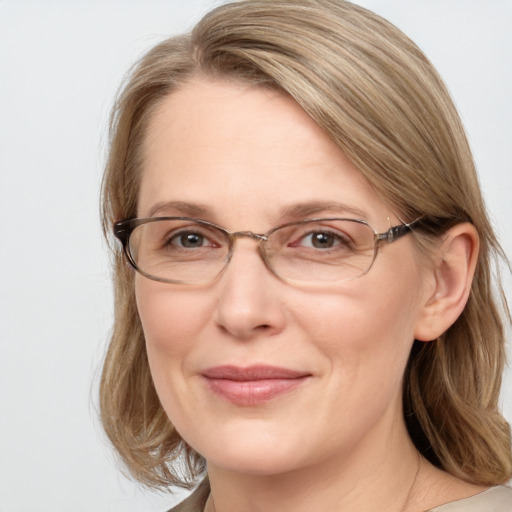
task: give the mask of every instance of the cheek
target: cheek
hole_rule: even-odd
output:
[[[204,295],[181,289],[175,290],[168,284],[155,282],[142,277],[136,284],[136,301],[144,333],[149,365],[154,385],[167,414],[175,420],[178,412],[187,407],[183,398],[189,395],[187,381],[193,373],[191,361],[197,348],[197,339],[211,317],[211,309],[205,300]]]
[[[136,280],[135,292],[137,306],[144,332],[148,351],[156,351],[174,353],[184,350],[191,344],[211,316],[211,312],[205,301],[201,300],[201,294],[194,294],[182,289],[174,290],[171,285],[155,282],[142,277]]]
[[[205,325],[211,317],[211,308],[207,304],[203,294],[195,294],[183,289],[173,289],[171,285],[160,283],[142,277],[137,279],[135,289],[137,306],[144,333],[149,365],[153,381],[162,406],[175,427],[180,433],[190,428],[189,421],[195,417],[191,404],[198,404],[199,397],[194,397],[190,387],[190,376],[194,374],[190,362],[197,347],[199,333],[205,329]]]
[[[405,366],[414,337],[415,324],[421,301],[417,280],[402,275],[403,279],[394,281],[388,278],[383,280],[360,278],[359,282],[350,283],[336,293],[311,295],[302,301],[302,307],[289,308],[296,311],[295,319],[328,359],[333,371],[341,369],[346,379],[356,379],[362,373],[380,375],[394,372],[401,380],[401,372]]]

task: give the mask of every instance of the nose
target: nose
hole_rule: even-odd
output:
[[[243,239],[238,239],[230,263],[217,283],[218,289],[218,302],[215,315],[215,320],[219,328],[238,339],[247,340],[260,335],[275,335],[284,328],[286,317],[283,296],[285,285],[272,274],[261,258],[257,249],[257,242],[253,239]]]

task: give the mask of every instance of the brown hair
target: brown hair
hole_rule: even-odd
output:
[[[163,99],[196,75],[234,80],[278,89],[293,97],[362,172],[382,198],[409,219],[425,215],[425,222],[416,239],[426,250],[445,229],[459,222],[470,221],[481,236],[479,258],[468,304],[454,325],[434,343],[415,342],[404,378],[404,410],[412,438],[424,456],[453,475],[473,483],[498,484],[512,477],[512,462],[509,427],[498,411],[498,399],[505,356],[503,314],[508,311],[501,291],[504,309],[501,313],[492,288],[492,264],[503,255],[487,217],[468,143],[458,114],[441,79],[421,51],[397,28],[373,13],[343,0],[249,0],[222,5],[205,16],[189,35],[171,38],[155,46],[135,65],[114,107],[110,127],[110,151],[104,177],[102,203],[103,226],[107,238],[114,220],[136,217],[141,147],[149,117]],[[100,393],[101,417],[106,433],[133,475],[149,486],[191,485],[204,468],[204,461],[178,435],[162,409],[153,386],[146,356],[144,338],[134,299],[133,273],[124,261],[119,247],[112,246],[114,257],[115,317],[113,332],[103,370]],[[184,455],[185,466],[175,460]]]

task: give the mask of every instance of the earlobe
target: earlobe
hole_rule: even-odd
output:
[[[469,223],[461,223],[453,227],[443,234],[440,247],[436,251],[437,255],[433,270],[434,289],[425,302],[415,329],[415,338],[421,341],[429,341],[437,339],[443,333],[455,322],[462,312],[468,299],[479,253],[479,238],[475,227]]]

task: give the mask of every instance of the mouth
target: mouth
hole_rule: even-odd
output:
[[[280,367],[258,365],[248,367],[224,366],[212,367],[201,373],[211,391],[222,398],[234,404],[242,406],[251,406],[263,404],[283,394],[291,392],[303,384],[312,375],[308,373]]]

